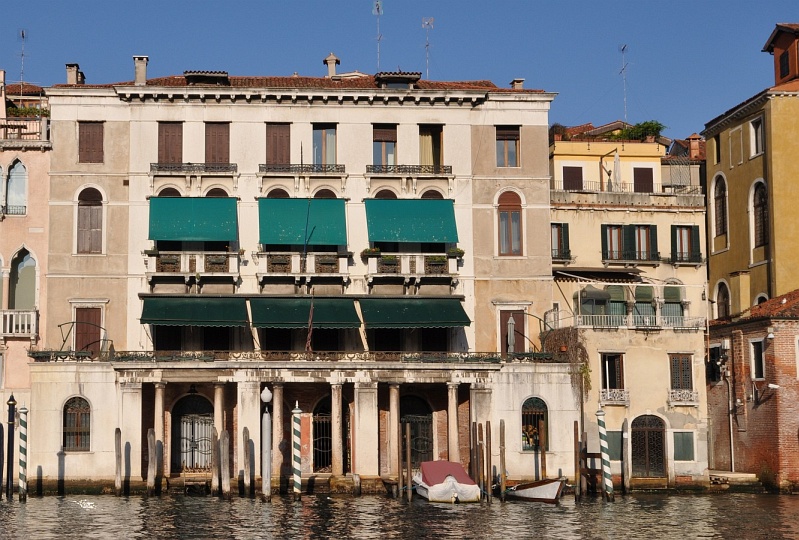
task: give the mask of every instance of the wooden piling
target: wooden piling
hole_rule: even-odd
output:
[[[397,487],[398,497],[402,498],[401,497],[402,487],[404,485],[403,478],[403,453],[402,448],[403,434],[402,423],[398,421],[397,428],[398,434],[397,440],[399,446],[397,454],[398,458],[397,469]]]
[[[487,501],[491,504],[493,495],[493,480],[492,461],[491,426],[490,421],[486,421],[486,442],[485,446],[486,466],[486,493]]]
[[[155,432],[153,428],[149,428],[147,436],[148,450],[147,487],[147,492],[148,496],[152,496],[155,491],[155,483],[157,458],[156,447]]]
[[[483,424],[477,424],[478,433],[477,456],[477,482],[480,488],[481,492],[484,492],[484,467],[485,459],[484,457]]]
[[[242,439],[243,447],[243,453],[244,465],[243,469],[244,473],[243,483],[244,489],[244,497],[252,497],[251,487],[253,483],[251,477],[252,471],[251,462],[252,458],[251,454],[250,443],[249,429],[244,426]]]
[[[580,441],[581,441],[580,446],[581,463],[584,465],[586,472],[588,472],[587,449],[587,433],[582,431]],[[583,475],[581,473],[580,483],[581,481],[581,493],[586,495],[588,487],[588,483],[587,474]]]
[[[505,423],[503,418],[500,421],[500,472],[499,476],[500,480],[500,499],[503,503],[505,500],[505,494],[507,481],[505,455]]]
[[[411,446],[412,448],[411,439],[411,429],[410,424],[408,421],[405,425],[406,461],[406,478],[407,500],[411,503],[413,494],[412,477]]]
[[[541,461],[541,475],[542,479],[547,479],[546,461],[546,457],[547,441],[546,434],[545,425],[543,420],[539,420],[538,424],[539,442]]]
[[[630,491],[630,475],[631,471],[629,458],[630,459],[628,447],[629,435],[629,427],[628,420],[625,418],[622,425],[622,439],[621,443],[622,447],[622,461],[621,465],[622,477],[622,487],[624,495]]]
[[[472,422],[470,430],[470,452],[469,473],[471,477],[476,480],[478,476],[477,463],[477,426],[476,422]]]
[[[219,459],[219,440],[218,433],[215,426],[212,431],[212,435],[211,448],[212,452],[211,461],[211,495],[216,496],[220,495],[219,480],[220,476]]]
[[[574,491],[575,501],[579,501],[581,496],[581,470],[580,449],[579,428],[579,424],[576,419],[574,422],[574,442],[573,446],[574,450]]]
[[[230,445],[229,434],[227,430],[223,430],[220,440],[220,447],[219,456],[222,496],[225,499],[231,499],[230,472],[230,462],[229,458],[230,454]]]
[[[116,427],[115,432],[115,496],[121,496],[122,492],[122,464],[121,441],[121,429]]]

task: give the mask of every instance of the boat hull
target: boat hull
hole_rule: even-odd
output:
[[[481,497],[479,486],[462,484],[456,481],[453,477],[449,476],[441,483],[430,486],[424,483],[421,479],[420,474],[413,478],[416,489],[416,493],[432,502],[454,503],[475,502],[479,502]]]
[[[515,499],[542,502],[553,504],[557,502],[560,497],[564,485],[564,481],[560,479],[550,479],[534,482],[519,484],[508,489],[505,493],[506,497]]]

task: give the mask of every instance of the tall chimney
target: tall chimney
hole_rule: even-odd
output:
[[[525,79],[521,78],[516,78],[512,80],[510,84],[512,89],[517,90],[523,89],[523,84]]]
[[[323,61],[324,64],[327,65],[328,73],[327,77],[330,78],[334,77],[336,74],[336,65],[340,64],[340,59],[338,58],[331,52]]]
[[[146,85],[147,76],[147,72],[148,56],[138,55],[133,56],[135,71],[134,85],[138,86]]]
[[[76,62],[73,64],[66,64],[66,69],[67,79],[66,83],[73,85],[79,84],[78,80],[79,66]]]
[[[695,160],[700,158],[700,150],[699,145],[701,137],[695,133],[688,138],[689,146],[689,159]]]

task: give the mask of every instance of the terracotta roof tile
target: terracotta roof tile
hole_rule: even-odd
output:
[[[15,95],[19,95],[38,96],[44,93],[42,86],[35,85],[28,83],[23,83],[21,84],[6,84],[6,94],[10,96]]]
[[[763,318],[799,318],[799,290],[795,290],[785,294],[771,299],[758,305],[750,307],[748,312],[738,320],[758,319]]]

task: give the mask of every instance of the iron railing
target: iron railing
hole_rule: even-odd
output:
[[[301,174],[345,174],[345,165],[341,164],[259,164],[259,173],[278,173]]]
[[[0,121],[0,140],[50,141],[50,127],[49,118],[45,117],[39,118],[13,117],[9,117]]]
[[[236,163],[150,163],[150,169],[151,173],[182,173],[186,174],[213,173],[236,173],[238,170]]]
[[[702,195],[702,190],[701,186],[680,184],[671,184],[645,183],[625,183],[589,181],[573,182],[552,181],[551,188],[554,191],[581,192],[598,193],[637,193],[671,195]]]
[[[452,174],[452,166],[446,165],[366,165],[366,174],[404,174],[409,175],[432,174]]]

